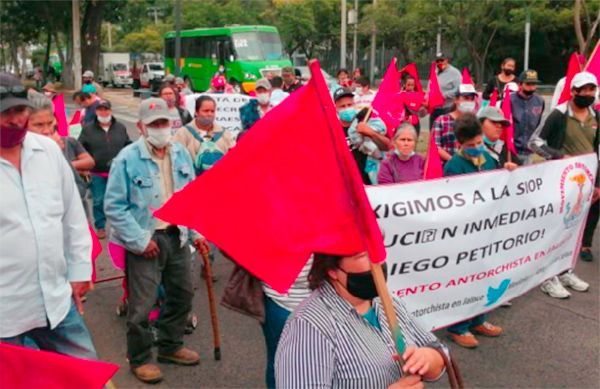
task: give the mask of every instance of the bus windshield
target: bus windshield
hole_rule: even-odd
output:
[[[242,60],[251,61],[280,60],[285,58],[282,51],[282,45],[279,36],[276,32],[245,32],[241,33],[236,33],[232,34],[235,50],[237,55],[237,59]]]

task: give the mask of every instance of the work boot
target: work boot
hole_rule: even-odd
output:
[[[145,383],[154,384],[160,382],[163,378],[162,374],[159,367],[154,364],[148,363],[137,367],[131,367],[131,371],[137,379]]]
[[[476,348],[479,344],[478,340],[475,337],[471,332],[466,332],[462,334],[460,334],[450,333],[450,336],[451,340],[460,346],[466,348]]]
[[[189,348],[183,347],[176,352],[172,354],[168,355],[163,354],[159,354],[157,358],[158,361],[164,363],[172,363],[185,366],[197,365],[200,361],[199,354]]]
[[[479,325],[471,327],[471,330],[478,334],[490,337],[496,337],[501,335],[503,331],[501,327],[493,325],[487,321]]]

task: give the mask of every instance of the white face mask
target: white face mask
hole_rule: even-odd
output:
[[[257,100],[259,104],[264,105],[268,104],[270,99],[270,95],[267,93],[261,93],[256,95]]]
[[[157,148],[161,149],[168,145],[171,136],[171,127],[161,128],[146,127],[147,134],[147,138],[148,142]]]
[[[473,101],[462,101],[464,102],[460,102],[457,107],[460,112],[465,113],[473,113],[476,107],[476,103]]]
[[[97,116],[98,121],[102,124],[106,124],[110,123],[112,119],[112,115],[108,115],[110,116]]]

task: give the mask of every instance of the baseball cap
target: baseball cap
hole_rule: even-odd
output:
[[[13,75],[5,72],[0,72],[0,113],[16,106],[26,106],[31,107],[30,103],[27,99],[27,90],[23,86],[20,79]]]
[[[496,107],[492,106],[487,106],[480,111],[477,116],[480,121],[483,121],[484,119],[488,119],[494,122],[499,122],[506,126],[510,124],[510,123],[505,117],[500,109]]]
[[[96,109],[101,108],[111,109],[111,105],[110,101],[106,100],[100,100],[97,106],[96,105]]]
[[[459,85],[458,96],[474,95],[477,95],[477,92],[472,84],[461,84]]]
[[[94,78],[94,73],[92,72],[93,71],[87,70],[83,73],[82,77],[89,78]]]
[[[591,85],[598,86],[596,77],[592,73],[584,71],[583,72],[577,73],[573,78],[571,82],[571,88],[580,88],[586,85]]]
[[[168,74],[166,77],[165,75],[164,82],[168,82],[170,83],[175,82],[175,76],[172,74]]]
[[[161,119],[166,119],[170,120],[171,116],[170,118],[168,107],[166,103],[163,99],[157,98],[149,98],[142,101],[140,105],[139,116],[141,122],[147,125],[151,123],[156,120]]]
[[[265,78],[262,78],[258,80],[255,85],[255,89],[262,88],[266,89],[267,90],[271,90],[272,88],[271,84],[269,80]]]
[[[541,82],[539,80],[537,71],[536,71],[532,69],[529,69],[522,72],[519,77],[519,82],[524,83],[533,83],[537,84]]]
[[[184,82],[183,78],[179,77],[176,77],[175,80],[175,84],[183,84]]]
[[[352,89],[348,88],[339,88],[334,92],[333,96],[334,102],[336,102],[340,99],[344,97],[354,97],[354,94]]]

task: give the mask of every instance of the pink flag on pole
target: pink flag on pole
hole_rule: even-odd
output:
[[[371,261],[377,263],[383,262],[386,255],[381,233],[364,189],[359,170],[350,152],[333,103],[318,62],[310,63],[311,78],[305,86],[292,94],[255,124],[245,137],[213,167],[171,197],[154,215],[167,222],[192,228],[201,233],[248,271],[281,293],[285,293],[295,280],[311,254],[316,252],[343,255],[350,255],[366,251]],[[278,147],[293,133],[299,133],[306,129],[305,117],[311,117],[311,137],[299,137],[291,148]],[[197,202],[198,196],[206,198],[217,196],[227,207],[189,207],[191,203]],[[283,125],[287,131],[280,131]]]
[[[90,223],[88,223],[89,230],[92,241],[92,252],[91,256],[93,273],[92,271],[92,282],[96,282],[96,260],[103,250],[102,246],[100,242],[94,229]]]
[[[498,101],[498,98],[499,96],[497,88],[495,87],[490,97],[489,105],[495,107]]]
[[[79,124],[81,120],[81,110],[77,110],[73,115],[69,123],[69,125]]]
[[[401,123],[402,115],[404,111],[404,107],[399,96],[400,90],[400,73],[397,69],[397,60],[395,57],[391,60],[377,93],[373,100],[372,105],[373,109],[377,112],[379,118],[385,122],[388,132],[392,131]]]
[[[404,74],[408,74],[410,75],[415,79],[415,83],[416,91],[419,92],[423,92],[423,88],[420,79],[417,68],[415,63],[410,63],[400,70],[400,76],[401,78]]]
[[[57,129],[60,136],[69,136],[69,126],[67,120],[64,99],[64,94],[59,94],[52,100],[54,108],[54,115],[57,121]]]
[[[100,361],[82,359],[56,353],[17,346],[4,343],[0,343],[0,388],[15,389],[29,389],[33,388],[56,389],[75,388],[102,389],[119,368],[117,365]]]
[[[565,80],[564,86],[558,101],[558,104],[561,104],[569,100],[571,96],[571,83],[572,79],[575,75],[581,71],[581,65],[578,53],[573,53],[570,57],[568,64]]]
[[[500,139],[504,141],[509,151],[514,154],[518,154],[517,153],[514,143],[514,127],[510,95],[511,91],[507,88],[505,88],[504,97],[501,104],[501,109],[503,113],[505,118],[509,121],[509,125],[503,129]]]
[[[428,110],[431,114],[437,107],[443,106],[445,99],[440,89],[437,77],[436,70],[436,63],[432,62],[430,69],[428,91]]]
[[[462,71],[462,77],[461,84],[469,84],[474,85],[474,83],[472,79],[469,71],[468,68],[464,67]]]
[[[442,161],[440,156],[438,147],[435,141],[435,137],[432,130],[430,133],[429,144],[428,148],[425,165],[424,179],[426,180],[438,178],[443,177],[443,172]]]
[[[585,66],[584,70],[591,73],[595,75],[598,80],[600,80],[600,40],[596,45],[586,65]]]

